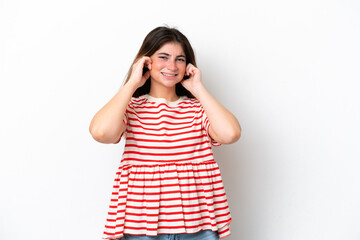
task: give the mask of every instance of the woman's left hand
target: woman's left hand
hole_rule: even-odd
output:
[[[189,91],[195,96],[197,95],[197,90],[199,90],[202,84],[201,79],[201,73],[200,69],[196,68],[195,66],[190,63],[186,66],[185,76],[189,76],[189,78],[181,81],[181,84]]]

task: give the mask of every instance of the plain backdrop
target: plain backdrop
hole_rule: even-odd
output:
[[[216,159],[220,166],[233,220],[229,240],[360,240],[360,126],[359,68],[360,64],[360,2],[356,0],[315,0],[287,1],[283,0],[223,1],[122,1],[78,0],[50,1],[0,0],[0,239],[8,240],[77,239],[96,240],[101,239],[116,169],[122,154],[123,144],[101,144],[92,139],[88,129],[93,115],[112,98],[121,86],[132,61],[147,33],[154,28],[165,24],[176,27],[188,37],[194,48],[205,86],[222,104],[237,116],[243,129],[241,140],[233,144],[214,148]]]

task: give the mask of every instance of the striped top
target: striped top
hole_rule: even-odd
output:
[[[218,231],[220,239],[230,235],[229,225],[232,221],[224,188],[218,164],[214,161],[211,145],[216,146],[220,145],[208,135],[209,122],[199,100],[181,97],[176,101],[170,102],[162,98],[155,98],[149,95],[144,95],[137,98],[132,98],[127,107],[124,122],[126,126],[123,136],[125,137],[125,147],[121,162],[115,177],[108,215],[106,222],[103,239],[119,239],[125,234],[154,236],[162,234],[193,233],[207,229]]]

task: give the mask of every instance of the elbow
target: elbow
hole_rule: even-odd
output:
[[[226,144],[230,144],[234,143],[240,139],[241,135],[241,127],[233,129],[227,134],[227,137],[222,140],[221,143]]]
[[[241,136],[241,128],[237,129],[236,132],[235,130],[231,136],[231,143],[233,143],[239,140]]]
[[[117,137],[111,137],[111,138],[107,135],[106,135],[104,131],[100,130],[94,130],[90,129],[90,133],[94,140],[98,141],[97,142],[104,143],[108,144],[111,143],[115,144],[119,142],[120,137],[116,138]]]
[[[98,141],[99,142],[103,142],[104,140],[104,135],[105,135],[103,131],[95,130],[90,128],[89,131],[94,140]]]
[[[240,127],[237,129],[236,130],[233,136],[233,142],[235,142],[239,140],[241,136],[241,127]]]

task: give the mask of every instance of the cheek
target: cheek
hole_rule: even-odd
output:
[[[151,75],[155,74],[161,70],[161,68],[156,62],[152,62],[151,67],[150,73]]]
[[[165,66],[164,62],[160,61],[156,59],[157,60],[152,60],[152,64],[150,65],[152,65],[152,69],[154,69],[158,70],[164,68],[164,64]]]
[[[158,77],[162,74],[160,73],[164,67],[163,64],[164,66],[164,64],[158,61],[152,61],[150,73],[151,77],[155,79],[160,78]]]
[[[184,64],[185,65],[181,65],[179,68],[179,73],[180,71],[183,75],[185,73],[186,69],[186,65]]]

